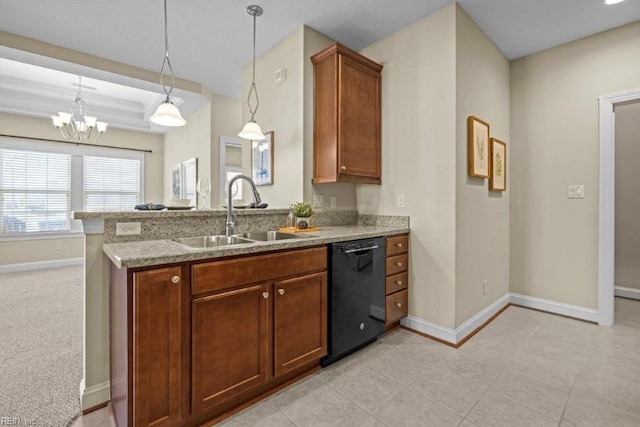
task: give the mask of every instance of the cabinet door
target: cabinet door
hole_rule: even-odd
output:
[[[338,146],[338,174],[343,175],[351,175],[374,178],[379,181],[381,174],[381,146],[380,123],[381,117],[380,74],[373,70],[347,57],[339,55],[339,75]]]
[[[326,354],[327,350],[327,273],[323,272],[274,283],[275,300],[274,305],[274,339],[275,375],[278,376],[291,371],[313,360],[318,360]]]
[[[133,417],[135,426],[170,426],[178,424],[181,419],[182,392],[181,388],[182,344],[182,294],[187,284],[182,283],[180,267],[172,267],[133,273],[133,397]]]
[[[270,379],[271,353],[271,298],[269,285],[260,285],[193,300],[192,306],[192,400],[193,410],[196,414],[214,406],[219,403],[263,384]]]

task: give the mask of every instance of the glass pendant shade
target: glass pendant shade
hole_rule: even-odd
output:
[[[156,110],[154,114],[150,117],[150,121],[156,124],[169,127],[177,127],[186,125],[186,120],[181,116],[180,112],[176,106],[169,101],[165,101],[165,102],[159,105]]]
[[[246,123],[246,124],[238,135],[240,137],[245,139],[257,141],[265,139],[265,136],[262,131],[259,125],[255,122],[250,121]]]

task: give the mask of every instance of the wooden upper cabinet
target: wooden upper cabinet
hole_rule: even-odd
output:
[[[133,391],[136,397],[133,406],[134,426],[174,426],[181,422],[181,404],[184,398],[184,391],[181,386],[181,370],[183,357],[182,334],[182,300],[183,292],[188,292],[188,283],[183,283],[180,266],[133,273]]]
[[[314,69],[314,183],[349,182],[381,184],[381,74],[382,66],[355,52],[339,44],[335,44],[311,57]]]
[[[324,272],[281,281],[274,283],[274,364],[276,377],[285,374],[326,355],[327,351],[327,273]]]

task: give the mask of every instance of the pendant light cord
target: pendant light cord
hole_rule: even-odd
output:
[[[251,122],[255,122],[254,116],[258,109],[259,105],[259,99],[257,90],[255,82],[255,66],[256,44],[256,13],[252,13],[253,19],[253,54],[252,77],[252,81],[250,89],[247,100],[247,104],[251,115]],[[256,101],[256,105],[255,109],[252,109],[251,102],[251,95],[253,92],[255,95]]]
[[[166,102],[170,102],[170,96],[172,92],[175,82],[175,80],[169,56],[168,30],[167,7],[167,0],[164,0],[164,16],[165,50],[165,55],[161,69],[160,74],[160,82],[165,93],[167,97]],[[170,73],[171,81],[171,85],[168,91],[163,81],[165,65],[166,67],[167,65]]]

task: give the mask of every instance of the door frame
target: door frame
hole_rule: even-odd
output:
[[[599,262],[598,285],[598,323],[603,326],[612,326],[614,322],[615,230],[615,122],[614,107],[618,105],[640,100],[640,89],[602,96],[598,98],[599,106]]]

